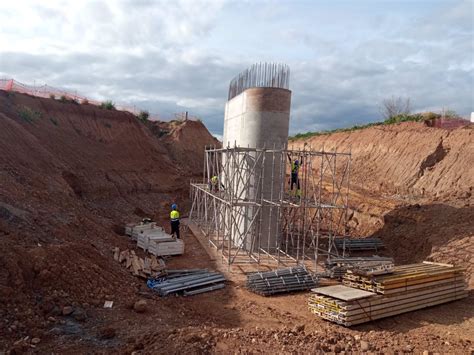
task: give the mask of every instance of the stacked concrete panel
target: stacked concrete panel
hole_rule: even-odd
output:
[[[158,226],[153,222],[149,223],[142,223],[137,225],[127,224],[126,229],[126,234],[132,237],[132,239],[137,241],[137,246],[145,251],[147,251],[151,254],[158,256],[180,255],[184,254],[184,242],[181,240],[173,238],[171,235],[166,233],[163,228]]]

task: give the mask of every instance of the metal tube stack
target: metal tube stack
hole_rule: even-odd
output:
[[[358,239],[348,238],[335,238],[334,241],[337,248],[341,250],[354,251],[378,250],[384,247],[383,242],[378,238],[362,238]]]
[[[206,269],[192,269],[190,270],[170,270],[164,273],[155,279],[150,279],[147,283],[148,287],[159,293],[160,296],[166,296],[175,293],[183,293],[183,295],[188,296],[219,289],[225,287],[225,279],[223,275],[217,272],[211,272]]]
[[[311,288],[316,286],[318,282],[317,278],[308,272],[305,266],[299,266],[295,267],[287,268],[268,272],[259,272],[248,275],[247,280],[246,287],[253,292],[265,296],[274,295],[272,294],[282,293],[305,290],[311,289]]]
[[[345,257],[333,258],[326,260],[325,264],[328,276],[332,278],[340,279],[345,275],[348,270],[353,270],[353,271],[363,275],[373,275],[393,272],[394,264],[393,258],[376,256],[371,256],[367,257]]]

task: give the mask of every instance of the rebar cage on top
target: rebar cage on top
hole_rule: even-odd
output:
[[[203,177],[201,181],[192,181],[190,190],[192,205],[189,219],[197,224],[212,246],[219,250],[222,257],[229,266],[235,263],[270,263],[276,267],[303,264],[316,271],[318,267],[318,256],[330,257],[339,255],[333,238],[346,235],[347,228],[349,187],[351,154],[346,152],[328,151],[315,151],[310,148],[301,150],[229,147],[227,148],[207,148],[205,152]]]
[[[231,81],[229,86],[228,101],[237,96],[247,89],[249,88],[262,87],[271,87],[276,88],[289,89],[290,69],[288,65],[275,63],[257,63],[242,72]]]

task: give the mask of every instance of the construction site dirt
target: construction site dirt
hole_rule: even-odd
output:
[[[301,353],[340,352],[470,353],[474,352],[474,282],[472,266],[474,262],[474,132],[472,126],[450,130],[427,127],[420,123],[407,123],[318,136],[307,140],[290,141],[289,146],[302,147],[306,143],[318,149],[350,150],[353,156],[349,202],[351,235],[381,238],[386,246],[380,255],[393,257],[397,263],[410,263],[428,260],[466,267],[470,294],[466,299],[348,328],[316,318],[308,309],[306,292],[267,297],[257,295],[245,289],[245,281],[237,269],[227,270],[217,255],[212,257],[188,228],[182,237],[186,244],[184,255],[165,259],[171,268],[205,268],[223,271],[229,281],[224,289],[189,297],[177,296],[160,297],[147,287],[145,280],[134,276],[113,259],[113,248],[136,250],[137,254],[144,255],[124,233],[124,224],[150,217],[169,231],[168,218],[170,204],[176,201],[185,217],[190,208],[189,181],[201,177],[204,147],[219,144],[199,121],[142,122],[130,113],[0,91],[0,352],[21,353],[172,353]],[[113,301],[112,308],[104,308],[104,301]]]

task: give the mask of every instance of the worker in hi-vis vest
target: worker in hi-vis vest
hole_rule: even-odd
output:
[[[218,185],[218,176],[214,175],[211,179],[211,186],[213,191],[217,192],[219,188]]]
[[[302,156],[300,161],[296,160],[292,161],[291,157],[288,153],[288,157],[291,167],[291,175],[290,186],[290,190],[293,191],[293,186],[296,185],[296,189],[295,196],[300,197],[301,197],[301,193],[299,177],[299,170],[301,166],[302,162]]]
[[[171,207],[172,211],[170,212],[171,230],[171,234],[173,237],[176,233],[176,238],[180,240],[180,234],[179,230],[180,222],[180,215],[178,211],[177,210],[177,205],[173,203]]]

